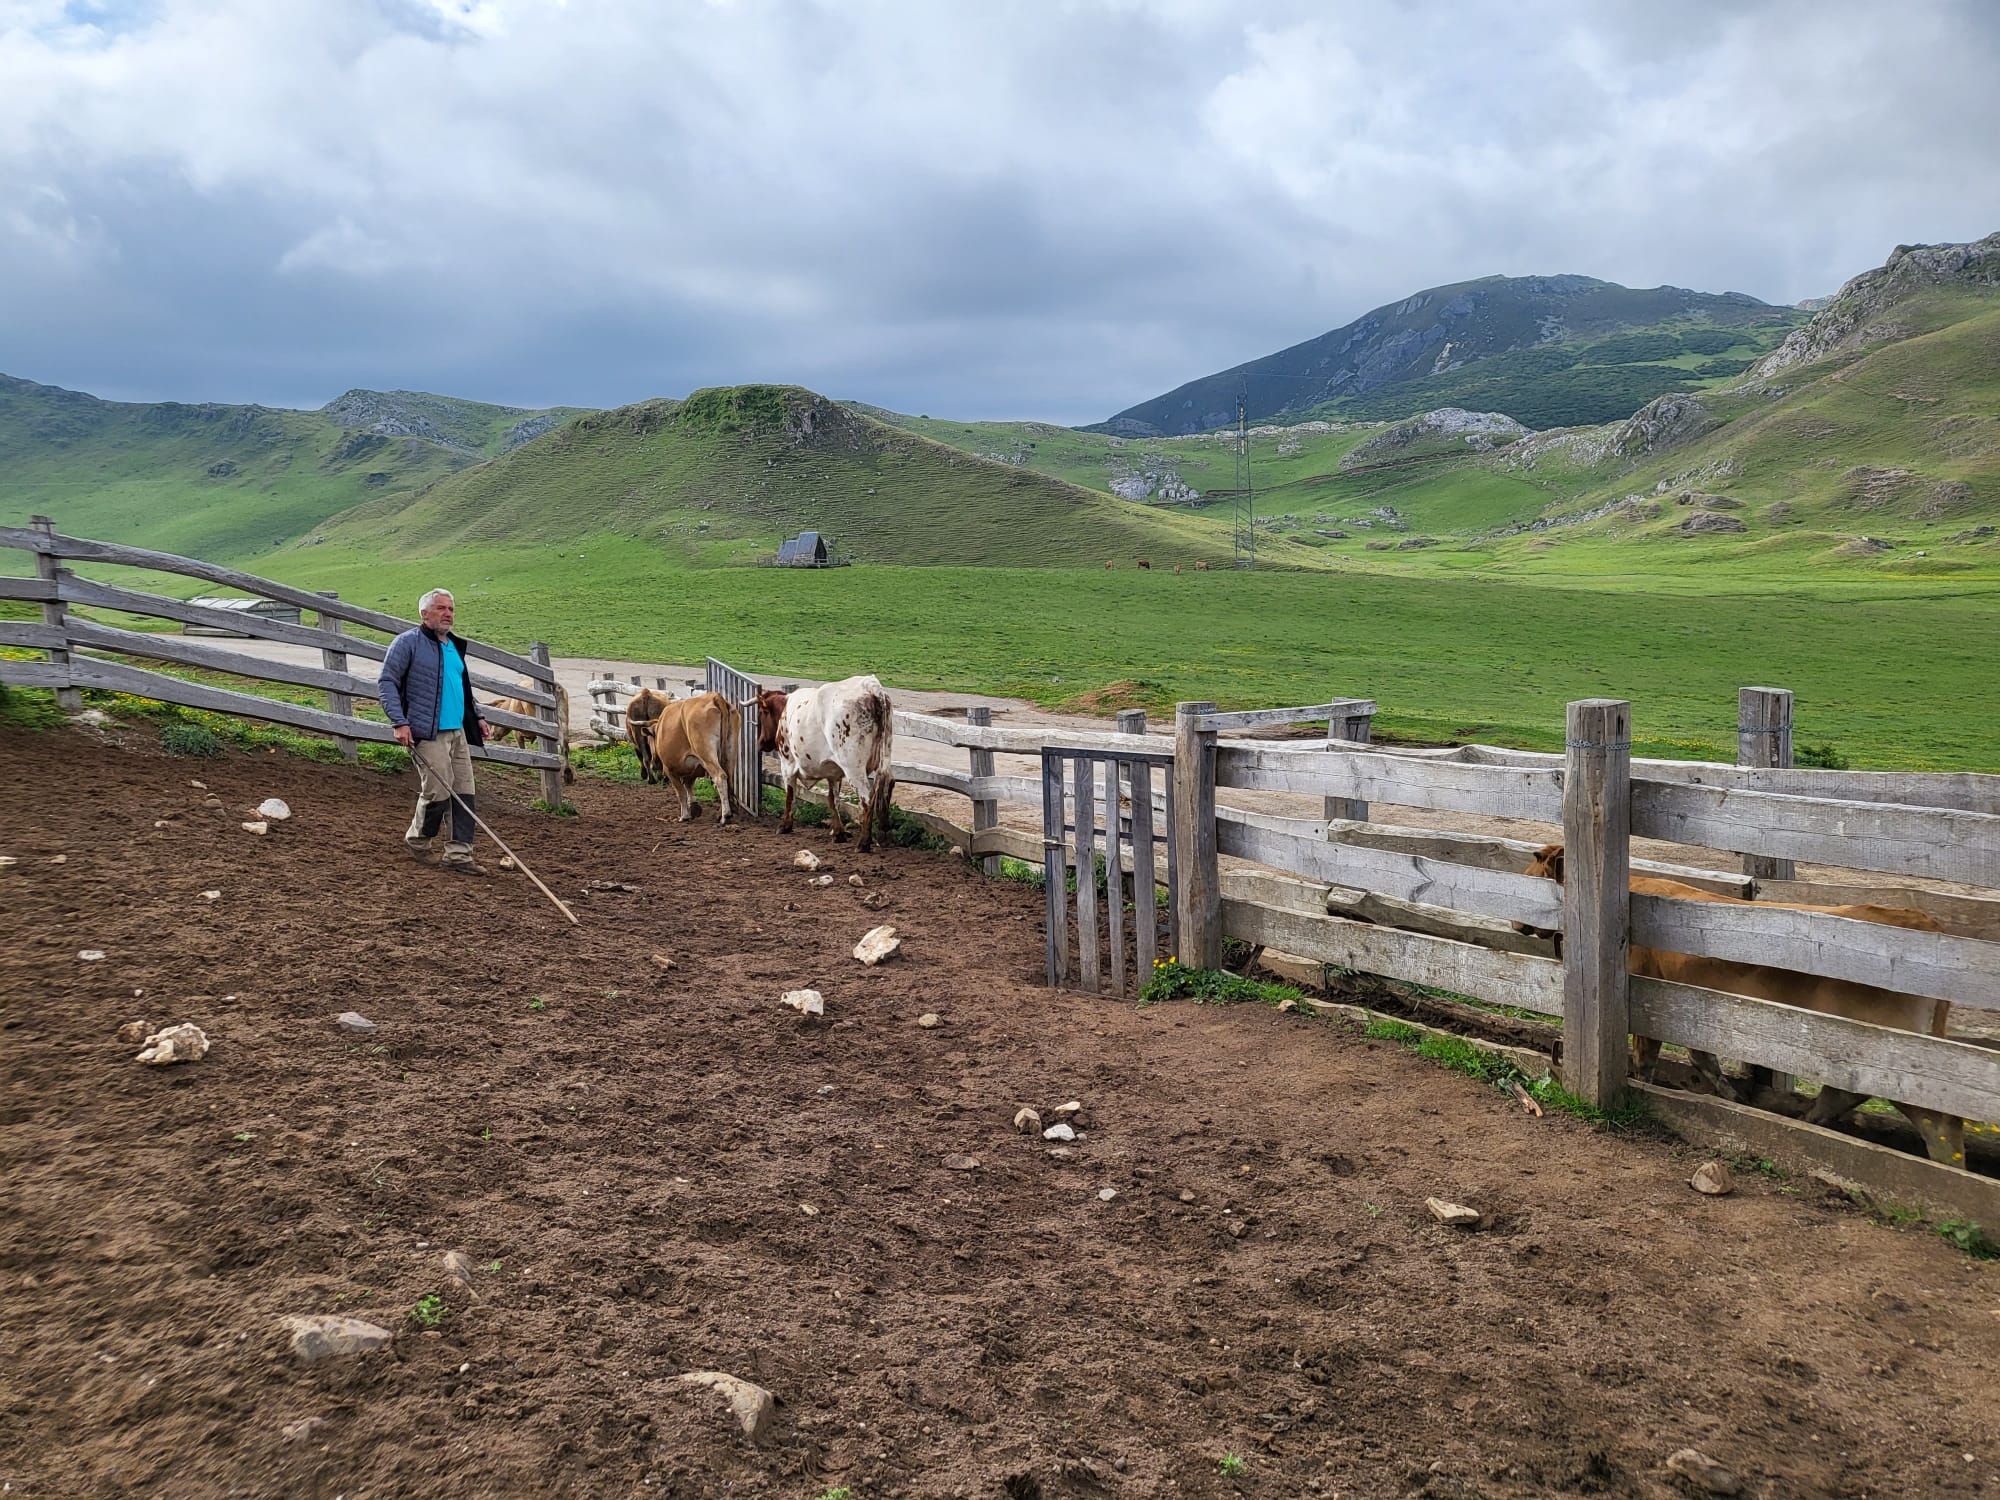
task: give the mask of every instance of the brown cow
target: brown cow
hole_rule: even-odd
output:
[[[680,822],[691,821],[695,815],[693,782],[705,771],[716,790],[720,824],[728,824],[731,806],[730,772],[739,719],[736,708],[723,694],[711,692],[664,703],[650,723],[653,759],[662,777],[671,784],[681,804]]]
[[[1136,560],[1136,565],[1139,570],[1150,570],[1150,561],[1142,558]]]
[[[1181,575],[1183,571],[1182,566],[1177,564],[1173,566],[1173,571],[1176,576]]]
[[[1209,571],[1209,563],[1204,560],[1197,560],[1194,564],[1196,571]]]
[[[559,683],[553,686],[556,700],[556,731],[559,753],[563,762],[563,778],[566,784],[574,781],[574,771],[570,763],[569,706],[566,692]],[[488,738],[495,742],[503,742],[512,736],[525,748],[532,749],[537,747],[539,737],[527,731],[495,724]],[[493,701],[491,707],[528,718],[539,718],[539,707],[523,699],[504,698]]]
[[[788,694],[776,689],[760,689],[757,695],[759,711],[759,754],[768,754],[777,752],[779,726],[787,706]]]
[[[665,692],[642,688],[637,691],[627,703],[624,710],[625,733],[637,756],[642,782],[653,783],[664,780],[653,753],[652,731],[660,710],[673,701]]]
[[[1950,1008],[1948,1002],[1770,966],[1686,954],[1634,944],[1629,947],[1628,965],[1633,974],[1747,996],[1921,1034],[1945,1036]],[[1912,909],[1872,904],[1828,905],[1743,901],[1663,877],[1629,876],[1632,894],[1711,903],[1731,903],[1820,913],[1919,931],[1942,931],[1941,925],[1928,914]],[[1963,1123],[1959,1119],[1922,1107],[1891,1101],[1917,1127],[1933,1160],[1963,1164]],[[1829,1085],[1822,1088],[1804,1115],[1809,1123],[1831,1125],[1843,1119],[1868,1097]],[[1550,843],[1537,850],[1524,873],[1563,882],[1563,845]],[[1711,1053],[1691,1051],[1697,1070],[1727,1098],[1738,1093],[1723,1075],[1720,1060]],[[1650,1081],[1662,1046],[1655,1038],[1633,1037],[1632,1052],[1635,1069]],[[1552,939],[1561,952],[1561,934],[1514,923],[1516,929]],[[1752,1090],[1769,1081],[1769,1068],[1751,1068]]]
[[[1113,570],[1115,566],[1115,562],[1107,560],[1104,565],[1106,570]]]

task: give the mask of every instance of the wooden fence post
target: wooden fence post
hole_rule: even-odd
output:
[[[1183,966],[1214,969],[1221,964],[1222,945],[1215,809],[1215,731],[1199,728],[1199,716],[1216,711],[1214,703],[1180,702],[1176,710],[1176,735],[1174,768],[1174,838],[1178,853],[1178,889],[1176,899],[1178,922],[1177,958]]]
[[[1599,1109],[1616,1106],[1623,1094],[1628,1066],[1629,837],[1630,833],[1630,703],[1596,698],[1568,704],[1563,804],[1564,861],[1563,882],[1563,1069],[1568,1090]]]
[[[540,747],[560,760],[563,750],[555,707],[537,707],[537,717],[547,726],[540,740]],[[560,767],[540,771],[543,799],[551,813],[560,811],[563,801],[563,781]],[[554,676],[549,649],[544,642],[532,642],[528,654],[537,665],[550,669],[551,680]],[[537,682],[536,687],[546,687],[551,698],[556,697],[558,690],[552,682],[546,684]]]
[[[1336,714],[1329,718],[1326,744],[1330,749],[1347,743],[1367,745],[1372,739],[1372,714]],[[1330,821],[1336,819],[1367,821],[1370,815],[1369,804],[1365,800],[1327,797],[1324,804],[1324,817]]]
[[[1793,736],[1793,694],[1789,690],[1760,687],[1746,687],[1739,690],[1737,764],[1741,766],[1790,768],[1794,763]],[[1753,854],[1742,855],[1743,873],[1756,879],[1795,880],[1796,866],[1791,860]]]
[[[998,827],[998,799],[973,798],[971,831],[975,845],[980,834]],[[995,753],[989,749],[971,748],[969,752],[969,773],[973,778],[990,777],[995,774]],[[989,727],[991,722],[990,707],[973,705],[966,710],[967,725],[974,727]],[[999,855],[990,853],[979,856],[981,869],[987,876],[998,876],[1001,868]]]
[[[354,701],[351,695],[330,689],[327,695],[327,703],[330,711],[345,717],[354,715]],[[329,647],[322,647],[322,665],[330,671],[346,672],[348,668],[348,655],[343,651]],[[336,736],[336,744],[343,758],[351,762],[358,760],[358,742],[350,737]],[[320,628],[336,635],[344,633],[342,622],[339,617],[320,612],[317,617]],[[334,591],[316,591],[330,599],[338,599],[338,594]]]
[[[58,583],[59,561],[51,548],[36,550],[37,577]],[[71,687],[58,687],[54,692],[56,704],[65,712],[80,712],[84,706],[81,691]],[[66,607],[58,600],[42,603],[42,619],[44,624],[60,628],[66,625]],[[51,539],[54,534],[54,525],[50,517],[37,515],[31,518],[31,528]],[[67,668],[71,659],[67,649],[47,648],[46,655],[52,665]]]
[[[1123,734],[1142,735],[1146,732],[1147,716],[1144,709],[1124,709],[1116,714],[1116,732]],[[1118,777],[1118,789],[1121,807],[1130,803],[1136,814],[1136,802],[1132,800],[1133,769],[1130,763],[1120,762]],[[1129,828],[1114,817],[1108,820],[1115,833]],[[1137,884],[1136,866],[1133,872],[1133,890],[1136,896]],[[1131,815],[1125,815],[1128,822]],[[1150,777],[1150,769],[1145,774]]]

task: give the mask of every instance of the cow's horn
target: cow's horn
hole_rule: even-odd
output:
[[[739,708],[748,707],[758,702],[757,696],[753,696],[740,701],[737,705]]]

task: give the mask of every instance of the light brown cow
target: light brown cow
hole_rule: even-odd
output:
[[[731,812],[731,786],[729,772],[737,734],[738,712],[723,694],[711,692],[665,703],[651,723],[653,756],[657,767],[679,797],[682,822],[691,821],[695,814],[693,782],[704,771],[713,783],[718,799],[719,823],[727,825]]]
[[[1209,571],[1210,566],[1208,562],[1204,560],[1197,560],[1194,564],[1196,571]]]
[[[563,778],[566,784],[574,781],[574,772],[569,760],[570,748],[569,704],[566,692],[559,683],[554,685],[554,696],[556,700],[556,728],[559,750],[563,763]],[[533,749],[538,746],[538,737],[526,731],[495,724],[489,738],[495,742],[503,742],[511,737],[518,740],[524,748]],[[529,718],[539,717],[539,707],[523,699],[503,698],[494,701],[490,707]]]
[[[642,782],[653,783],[663,780],[653,749],[653,726],[661,709],[673,701],[667,694],[643,687],[635,693],[625,706],[624,719],[626,737],[636,751]]]
[[[1685,954],[1632,943],[1628,961],[1632,974],[1772,1001],[1822,1013],[1934,1036],[1945,1036],[1950,1008],[1948,1002],[1770,966]],[[1942,931],[1941,925],[1928,914],[1913,909],[1873,904],[1826,905],[1744,901],[1666,878],[1631,875],[1630,891],[1635,894],[1709,903],[1739,904],[1820,913],[1919,931]],[[1963,1121],[1926,1108],[1891,1100],[1918,1129],[1933,1160],[1963,1165]],[[1830,1125],[1846,1118],[1867,1096],[1826,1085],[1804,1115],[1809,1123]],[[1563,845],[1550,843],[1537,850],[1524,873],[1563,882]],[[1728,1098],[1739,1095],[1723,1074],[1720,1059],[1708,1052],[1691,1051],[1698,1072]],[[1657,1039],[1634,1036],[1631,1050],[1636,1070],[1650,1081],[1656,1068],[1661,1045]],[[1552,939],[1561,951],[1561,934],[1516,923],[1516,929]],[[1752,1092],[1770,1080],[1769,1068],[1751,1068]]]

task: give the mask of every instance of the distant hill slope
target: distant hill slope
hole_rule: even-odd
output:
[[[414,555],[612,535],[661,546],[696,563],[746,562],[773,551],[781,538],[810,527],[830,537],[841,556],[864,562],[1014,566],[1130,565],[1141,556],[1158,566],[1230,556],[1229,533],[1213,522],[1127,502],[1023,467],[972,456],[796,387],[750,386],[699,391],[685,401],[655,401],[579,418],[537,441],[443,480],[418,496],[373,501],[328,521],[306,544]],[[1273,560],[1313,564],[1311,552],[1281,546]]]
[[[317,412],[206,403],[122,403],[0,375],[0,520],[15,524],[35,512],[50,514],[67,530],[215,557],[246,558],[293,540],[328,516],[371,497],[408,495],[446,474],[519,444],[539,426],[571,416],[569,409],[540,413],[416,393],[351,392]]]
[[[1429,289],[1371,311],[1343,327],[1276,353],[1191,382],[1123,411],[1091,430],[1126,436],[1172,436],[1233,425],[1241,391],[1252,423],[1308,418],[1397,418],[1449,406],[1502,413],[1536,429],[1622,418],[1653,397],[1734,376],[1806,318],[1796,309],[1773,307],[1741,293],[1711,294],[1670,287],[1634,289],[1578,275],[1491,277]]]

